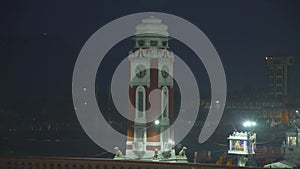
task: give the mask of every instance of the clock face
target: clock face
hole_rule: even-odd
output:
[[[145,77],[146,73],[146,69],[144,65],[138,65],[135,70],[136,76],[137,78],[141,79]]]
[[[164,79],[168,78],[169,74],[169,68],[165,65],[164,65],[161,70],[161,74]]]

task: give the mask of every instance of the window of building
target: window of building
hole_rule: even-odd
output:
[[[141,86],[139,86],[136,91],[136,109],[137,117],[143,117],[143,114],[145,110],[145,91],[143,87]]]
[[[162,89],[162,111],[163,117],[168,117],[168,112],[169,114],[168,107],[168,99],[169,101],[168,93],[168,89],[165,85]]]
[[[296,146],[297,144],[297,137],[295,136],[288,136],[287,140],[288,138],[287,143],[287,144],[291,146]]]
[[[276,89],[277,92],[282,92],[283,88],[282,86],[277,86]]]
[[[294,63],[294,59],[292,58],[289,59],[289,64],[293,64]]]
[[[143,92],[144,91],[140,90],[138,92],[138,111],[142,112],[143,110]]]
[[[167,46],[168,44],[168,42],[166,41],[162,41],[162,46]]]
[[[144,46],[145,45],[145,41],[143,40],[138,40],[138,46]]]
[[[282,69],[277,69],[277,76],[282,76],[283,74],[283,73]]]
[[[277,78],[277,83],[281,84],[283,81],[283,79],[281,78]]]
[[[153,46],[157,46],[158,44],[158,42],[156,41],[150,41],[150,45]]]
[[[275,69],[271,68],[269,70],[269,75],[272,76],[274,75],[274,70]]]

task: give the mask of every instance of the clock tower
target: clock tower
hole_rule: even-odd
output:
[[[169,35],[167,31],[168,27],[161,22],[163,21],[151,15],[149,18],[143,19],[141,23],[136,26],[136,32],[134,38],[135,46],[129,53],[129,70],[130,74],[129,85],[129,105],[129,114],[134,120],[128,123],[126,150],[126,158],[137,159],[168,159],[175,158],[174,144],[174,133],[173,128],[170,127],[174,119],[174,107],[173,72],[174,53],[169,48],[168,42],[169,40]]]

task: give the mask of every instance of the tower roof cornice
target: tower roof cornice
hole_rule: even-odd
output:
[[[136,26],[136,31],[135,35],[138,36],[143,36],[145,35],[150,36],[148,35],[155,36],[159,36],[168,37],[169,35],[168,31],[168,26],[162,23],[162,20],[153,16],[150,16],[150,17],[143,19],[141,23]]]

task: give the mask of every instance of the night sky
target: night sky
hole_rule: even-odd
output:
[[[249,86],[260,89],[265,88],[266,84],[264,61],[264,55],[287,55],[295,57],[294,74],[294,84],[298,84],[300,80],[296,73],[300,71],[300,61],[299,57],[300,53],[300,21],[299,1],[279,1],[275,0],[235,1],[231,0],[225,1],[211,1],[207,2],[170,0],[151,1],[143,0],[114,0],[102,2],[98,1],[24,1],[3,1],[0,6],[0,79],[0,110],[6,107],[13,107],[22,105],[29,111],[37,105],[45,106],[57,101],[71,101],[72,73],[76,59],[83,45],[92,34],[108,22],[128,14],[151,11],[169,13],[184,18],[199,27],[211,40],[219,54],[225,69],[229,92],[239,90],[245,86]],[[119,46],[119,50],[113,51],[115,58],[111,58],[110,62],[117,61],[127,56],[132,44],[123,43]],[[201,68],[198,74],[205,74]],[[296,85],[295,91],[299,91],[300,87]],[[176,51],[180,53],[180,49],[172,49]],[[179,46],[174,42],[174,47]]]

